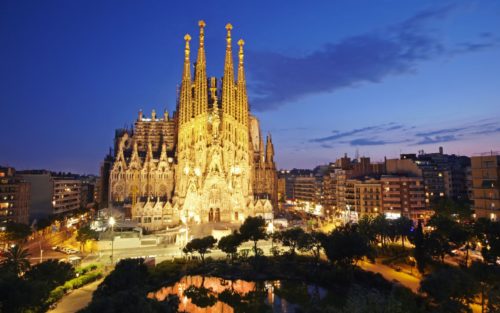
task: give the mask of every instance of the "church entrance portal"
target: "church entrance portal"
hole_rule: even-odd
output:
[[[208,221],[211,222],[220,222],[221,218],[220,217],[220,210],[221,209],[217,208],[215,210],[212,208],[211,207],[208,213]]]

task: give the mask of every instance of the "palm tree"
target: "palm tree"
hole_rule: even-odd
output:
[[[23,249],[18,245],[14,245],[6,251],[5,255],[5,259],[2,261],[1,266],[3,268],[15,272],[18,276],[25,272],[30,266],[30,262],[29,264],[28,258],[30,254],[27,249]]]
[[[401,217],[397,219],[394,221],[397,234],[397,236],[401,238],[403,249],[405,246],[405,239],[411,234],[411,230],[413,226],[413,224],[412,220],[411,220],[405,216],[401,216]]]

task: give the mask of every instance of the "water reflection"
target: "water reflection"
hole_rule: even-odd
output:
[[[208,313],[225,312],[223,313],[256,312],[294,313],[298,307],[306,306],[310,301],[322,299],[326,293],[324,289],[319,287],[297,282],[285,281],[261,281],[227,280],[215,277],[191,276],[185,276],[172,286],[166,286],[155,292],[150,293],[147,297],[162,301],[170,295],[176,295],[180,298],[179,311],[194,313],[201,312]]]

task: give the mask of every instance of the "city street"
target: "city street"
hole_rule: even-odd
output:
[[[118,249],[101,251],[98,253],[91,254],[84,258],[83,261],[85,263],[100,262],[104,264],[111,264],[111,255],[113,251],[113,259],[114,263],[118,262],[120,259],[145,257],[154,257],[157,264],[158,263],[175,258],[183,257],[182,248],[174,245],[167,246],[163,246],[128,249]],[[263,250],[266,255],[270,255],[270,250],[273,245],[272,241],[259,241],[258,247]],[[214,250],[206,256],[214,258],[225,258],[226,254],[219,250]],[[239,251],[247,249],[251,255],[253,244],[247,241],[240,246]]]
[[[70,255],[57,251],[53,250],[52,247],[65,245],[65,241],[67,242],[72,236],[72,234],[66,231],[60,231],[54,233],[44,234],[41,238],[37,235],[34,239],[27,242],[23,247],[29,251],[30,255],[30,263],[35,264],[40,262],[40,249],[42,249],[42,260],[53,259],[67,259]],[[71,247],[75,248],[74,245]]]

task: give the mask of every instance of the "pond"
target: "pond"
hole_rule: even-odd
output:
[[[302,307],[307,307],[312,301],[316,303],[325,301],[329,298],[328,291],[318,286],[300,282],[280,280],[266,281],[228,280],[216,277],[190,276],[185,276],[173,285],[164,287],[148,294],[149,298],[162,301],[172,294],[179,297],[179,311],[193,313],[204,312],[202,313],[261,312],[293,313]]]

